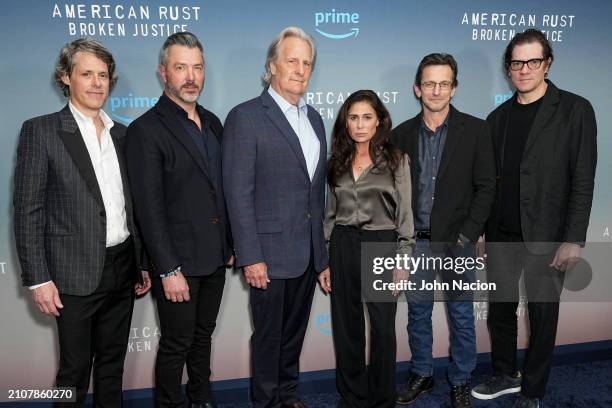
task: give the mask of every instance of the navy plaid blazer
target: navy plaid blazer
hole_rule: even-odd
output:
[[[229,113],[224,126],[223,149],[223,173],[224,189],[238,267],[261,262],[266,262],[268,275],[271,279],[284,279],[298,277],[306,271],[312,254],[316,271],[321,273],[328,265],[328,261],[323,232],[327,146],[323,122],[320,116],[312,107],[308,106],[308,118],[320,142],[320,153],[319,160],[312,182],[309,177],[304,156],[297,136],[279,107],[266,90],[260,96],[237,106]]]

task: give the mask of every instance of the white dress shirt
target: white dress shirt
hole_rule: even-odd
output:
[[[277,104],[287,119],[297,136],[299,140],[306,163],[309,176],[312,181],[319,160],[320,152],[320,142],[308,118],[308,108],[303,98],[299,99],[298,108],[287,101],[270,86],[268,92]]]
[[[96,127],[92,118],[88,117],[77,110],[73,104],[69,101],[69,108],[76,121],[93,166],[104,204],[106,219],[106,247],[112,247],[125,241],[130,235],[128,230],[122,181],[117,154],[110,134],[110,130],[115,124],[103,110],[99,110],[99,117],[104,125],[99,141],[97,136]],[[33,290],[49,282],[28,287]]]

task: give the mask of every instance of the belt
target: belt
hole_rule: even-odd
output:
[[[431,240],[431,230],[427,229],[429,230],[417,230],[416,233],[416,238],[419,239]]]
[[[111,258],[115,257],[120,254],[129,249],[131,250],[131,246],[133,243],[133,239],[131,235],[126,239],[126,240],[119,244],[114,246],[108,247],[106,249],[106,256],[107,258]]]

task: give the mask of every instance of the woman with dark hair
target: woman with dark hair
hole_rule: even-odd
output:
[[[328,164],[329,192],[327,198],[325,217],[325,236],[329,243],[330,269],[318,275],[322,290],[331,294],[331,304],[333,335],[336,357],[336,382],[341,399],[340,406],[353,407],[395,407],[395,372],[396,350],[395,323],[396,301],[376,302],[366,300],[370,324],[370,365],[366,370],[365,345],[365,325],[361,286],[361,244],[365,242],[389,242],[396,246],[397,253],[411,255],[414,238],[413,216],[411,206],[411,181],[408,157],[389,143],[391,124],[390,114],[375,93],[369,90],[360,90],[350,95],[341,107],[333,129],[331,157]],[[407,271],[393,270],[393,281],[406,280]]]

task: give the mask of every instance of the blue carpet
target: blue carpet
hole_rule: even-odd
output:
[[[547,395],[542,402],[541,407],[562,408],[612,408],[612,359],[607,360],[576,364],[560,365],[553,367],[549,382]],[[429,394],[423,396],[409,407],[411,408],[450,408],[449,387],[445,377],[445,372],[443,368],[437,368],[434,373],[436,384],[433,391]],[[333,386],[333,380],[322,380],[321,388],[325,388],[325,392],[316,392],[302,393],[302,399],[309,408],[320,408],[335,407],[339,397],[335,391],[329,391],[329,385]],[[516,395],[505,395],[493,401],[481,401],[473,399],[474,407],[511,408],[514,402]],[[488,363],[480,363],[473,377],[474,385],[486,380],[489,367]],[[136,400],[126,401],[125,407],[134,408],[152,407],[152,400]],[[219,404],[219,408],[250,408],[250,403],[246,399],[240,402],[225,403]],[[403,380],[406,376],[400,375],[399,379]]]
[[[605,341],[557,347],[546,396],[542,403],[541,407],[560,408],[612,408],[612,341]],[[309,408],[335,407],[339,397],[335,391],[334,370],[326,370],[318,372],[302,374],[300,385],[301,398]],[[214,382],[215,397],[219,408],[249,408],[248,379]],[[450,407],[449,388],[445,375],[445,368],[448,362],[446,358],[440,358],[435,361],[434,375],[436,384],[432,392],[419,398],[410,408],[421,408]],[[153,406],[152,389],[128,391],[124,392],[124,408],[148,408]],[[490,354],[480,354],[478,360],[478,365],[473,374],[473,384],[478,384],[486,379],[490,369]],[[510,408],[513,404],[515,395],[501,396],[493,401],[481,401],[473,399],[474,407]],[[39,408],[51,408],[51,403],[32,403],[24,402],[19,404],[11,403],[0,403],[0,407]],[[398,363],[398,382],[406,379],[409,367],[407,363]],[[518,353],[520,365],[524,353]]]

